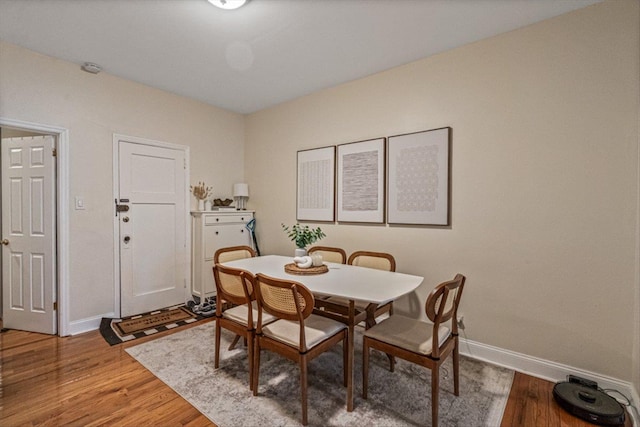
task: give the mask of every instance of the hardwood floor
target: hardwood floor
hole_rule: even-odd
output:
[[[503,417],[501,427],[520,426],[543,426],[592,427],[595,425],[575,417],[563,410],[555,401],[552,395],[554,383],[516,372],[508,402]],[[630,416],[627,414],[624,427],[632,427],[632,422]]]
[[[105,425],[132,426],[212,426],[208,419],[126,353],[124,349],[133,344],[108,345],[98,331],[64,338],[20,331],[9,330],[0,334],[0,425],[4,427],[42,425],[50,426],[71,425],[82,426]],[[592,425],[568,414],[556,404],[551,395],[552,383],[517,372],[501,426],[539,426],[588,427]],[[632,426],[629,420],[625,425]]]

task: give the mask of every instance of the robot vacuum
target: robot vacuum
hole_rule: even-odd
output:
[[[558,404],[565,410],[575,416],[594,424],[612,426],[619,426],[624,424],[625,420],[625,412],[623,406],[613,398],[605,393],[597,389],[573,382],[560,382],[555,385],[553,389],[553,395]]]

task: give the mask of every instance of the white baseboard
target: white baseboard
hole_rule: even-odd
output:
[[[460,337],[460,353],[466,356],[511,369],[553,382],[566,381],[567,375],[571,374],[597,382],[600,388],[616,390],[631,400],[632,405],[637,408],[640,400],[636,391],[631,383],[623,381],[596,373],[554,362],[484,344]]]
[[[102,315],[97,316],[69,322],[69,327],[68,329],[69,335],[74,335],[99,329],[102,317],[110,318],[114,318],[116,314],[112,312],[110,313],[106,313]]]

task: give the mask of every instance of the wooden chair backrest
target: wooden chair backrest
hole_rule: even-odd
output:
[[[256,275],[256,295],[260,306],[266,311],[276,317],[288,320],[297,321],[305,319],[312,313],[314,305],[314,298],[312,293],[302,283],[274,278],[260,273]]]
[[[336,263],[345,264],[347,260],[347,256],[345,251],[341,248],[322,246],[313,246],[308,251],[309,254],[315,253],[319,253],[322,257],[324,261]]]
[[[425,305],[425,311],[428,318],[433,322],[432,343],[432,357],[439,358],[439,329],[441,324],[452,319],[451,328],[451,332],[453,336],[458,336],[457,312],[466,279],[463,275],[457,274],[453,280],[441,283],[432,290],[427,299]]]
[[[347,264],[387,271],[395,272],[396,267],[396,263],[394,258],[391,254],[379,252],[363,251],[356,251],[349,256]]]
[[[248,246],[234,246],[232,247],[227,247],[219,249],[215,252],[214,257],[214,264],[227,262],[239,259],[242,259],[256,256],[256,252],[252,248]]]
[[[217,263],[213,268],[213,272],[215,281],[218,299],[223,299],[234,304],[245,304],[255,299],[254,287],[255,278],[251,272],[240,269],[228,267]]]
[[[307,351],[305,333],[304,320],[312,314],[315,302],[314,297],[310,290],[301,283],[293,281],[283,280],[271,277],[258,273],[256,276],[256,295],[258,303],[258,319],[256,333],[262,334],[262,314],[263,310],[278,318],[293,321],[299,322],[300,328],[299,335],[300,351]]]
[[[253,328],[253,315],[250,301],[255,300],[255,276],[251,273],[245,270],[228,267],[216,263],[213,268],[214,282],[215,280],[217,294],[216,315],[218,317],[222,316],[225,301],[237,305],[248,304],[247,327]]]

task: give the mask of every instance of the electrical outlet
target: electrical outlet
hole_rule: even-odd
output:
[[[465,328],[464,319],[464,315],[460,314],[459,316],[458,314],[457,320],[458,328],[462,330],[466,329]]]

